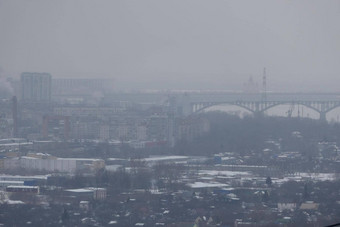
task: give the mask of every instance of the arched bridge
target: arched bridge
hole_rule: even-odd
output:
[[[300,105],[305,106],[319,113],[320,115],[320,120],[326,120],[326,114],[332,110],[340,106],[340,101],[238,101],[216,102],[212,102],[210,101],[206,102],[191,102],[191,109],[192,113],[198,113],[212,106],[225,105],[225,104],[237,106],[245,109],[255,114],[262,114],[266,111],[276,106],[283,105]]]

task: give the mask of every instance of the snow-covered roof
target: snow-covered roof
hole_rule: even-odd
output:
[[[94,191],[90,189],[69,189],[65,190],[65,191],[77,193],[90,193]]]
[[[15,184],[24,184],[24,181],[1,181],[0,179],[0,184],[12,184],[10,183]]]
[[[148,162],[149,161],[161,161],[172,160],[187,159],[190,157],[186,156],[154,156],[156,157],[151,157],[143,159],[143,160]]]
[[[90,188],[86,188],[72,189],[66,189],[65,191],[77,193],[87,193],[94,192],[96,190],[105,190],[105,188],[100,188],[88,187]]]
[[[208,183],[202,182],[196,182],[191,184],[187,184],[189,187],[194,188],[210,188],[219,187],[217,188],[224,187],[228,187],[229,185],[221,183],[213,182]]]
[[[52,175],[38,175],[26,176],[16,175],[12,175],[2,174],[4,175],[0,175],[0,179],[4,178],[17,179],[26,179],[28,180],[33,179],[42,180],[46,180]]]
[[[38,186],[27,186],[23,185],[17,186],[10,185],[12,186],[7,186],[7,188],[15,188],[30,189],[37,189],[40,187]]]
[[[238,175],[246,176],[250,175],[250,173],[246,171],[229,171],[225,170],[221,171],[215,170],[200,170],[199,173],[201,175],[206,175],[221,176],[219,175],[228,176],[240,176]]]

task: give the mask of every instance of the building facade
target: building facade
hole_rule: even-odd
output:
[[[51,96],[52,76],[48,73],[39,73],[25,72],[21,74],[21,97],[24,102],[50,102],[51,100]]]

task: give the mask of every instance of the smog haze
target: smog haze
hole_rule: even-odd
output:
[[[231,1],[173,0],[169,1],[139,0],[94,1],[86,0],[67,1],[21,0],[0,0],[0,64],[4,74],[17,75],[24,71],[43,72],[51,73],[54,78],[63,77],[100,77],[115,79],[115,89],[215,89],[240,90],[251,75],[257,83],[261,84],[263,67],[267,67],[267,88],[272,91],[292,91],[339,92],[340,58],[340,1],[275,1],[265,0]]]

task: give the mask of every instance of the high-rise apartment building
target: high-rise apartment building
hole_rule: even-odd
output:
[[[52,78],[50,74],[48,73],[37,73],[25,72],[21,74],[21,84],[22,88],[21,92],[22,92],[21,96],[23,101],[30,102],[47,102],[51,101],[51,84]]]

